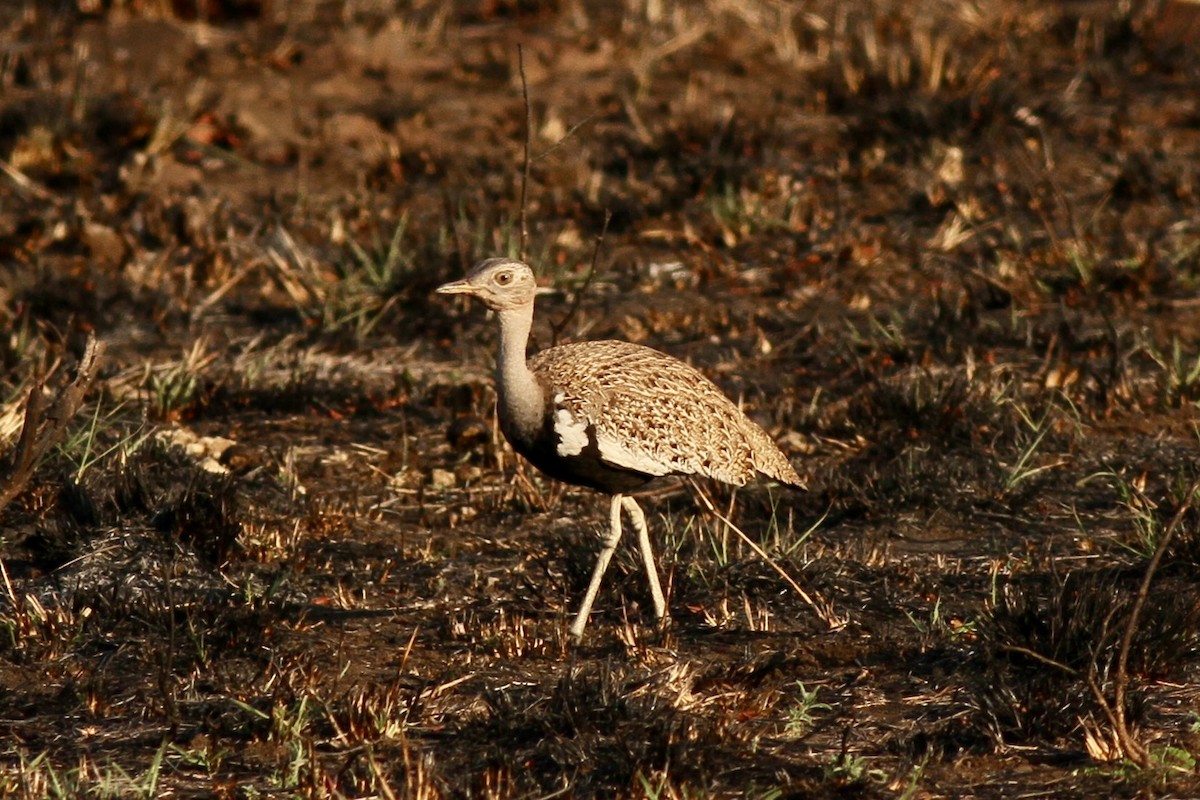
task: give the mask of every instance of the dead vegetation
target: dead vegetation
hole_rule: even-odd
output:
[[[1200,399],[1200,39],[1188,3],[604,3],[88,2],[9,4],[0,20],[0,604],[0,794],[7,796],[645,796],[1064,797],[1192,795],[1200,791],[1200,532],[1197,403]],[[675,625],[657,633],[635,552],[618,551],[582,647],[568,647],[565,624],[582,593],[604,521],[597,498],[543,480],[502,445],[493,417],[491,325],[427,295],[479,255],[514,254],[524,241],[546,284],[536,339],[617,337],[650,344],[697,364],[778,438],[810,481],[810,493],[663,484],[647,497]],[[810,605],[715,514],[732,520],[814,600]],[[531,150],[522,221],[522,152]],[[531,101],[523,106],[518,43]]]

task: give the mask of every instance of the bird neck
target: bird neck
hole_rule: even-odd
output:
[[[499,311],[500,334],[499,351],[497,365],[497,385],[502,417],[522,431],[531,435],[541,426],[544,412],[544,393],[526,360],[526,351],[532,325],[533,307],[532,302],[528,307]]]

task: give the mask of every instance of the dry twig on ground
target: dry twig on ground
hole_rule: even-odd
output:
[[[1189,488],[1174,516],[1159,538],[1155,550],[1148,563],[1123,632],[1117,656],[1116,670],[1113,679],[1113,698],[1111,702],[1106,697],[1095,674],[1095,663],[1087,680],[1094,697],[1112,726],[1115,742],[1123,757],[1143,767],[1150,766],[1150,752],[1131,730],[1126,718],[1126,696],[1129,682],[1128,663],[1133,638],[1138,629],[1142,612],[1149,596],[1150,586],[1168,546],[1200,490],[1200,481],[1195,481]]]
[[[47,452],[63,440],[69,423],[80,409],[84,396],[95,380],[98,363],[105,347],[92,334],[89,338],[73,379],[51,394],[46,391],[46,375],[39,374],[34,380],[29,393],[21,432],[11,456],[8,474],[0,477],[0,513],[26,487],[38,464]]]

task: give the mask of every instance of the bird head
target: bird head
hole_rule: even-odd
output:
[[[444,284],[435,290],[441,294],[466,294],[477,298],[493,311],[502,311],[522,307],[532,303],[537,291],[536,281],[532,269],[523,262],[507,258],[489,258],[477,263],[464,278]]]

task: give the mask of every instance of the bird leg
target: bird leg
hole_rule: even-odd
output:
[[[628,513],[638,533],[639,546],[646,571],[657,619],[664,620],[667,614],[666,604],[659,580],[652,546],[644,513],[633,498],[617,494],[612,497],[610,508],[610,532],[601,549],[587,590],[580,608],[570,628],[570,635],[576,642],[580,641],[604,575],[622,535],[621,512],[622,507]]]
[[[661,620],[666,619],[667,611],[666,604],[659,580],[653,551],[644,512],[632,497],[622,496],[621,505],[629,515],[638,533],[639,545],[647,575],[655,610],[656,619]]]
[[[622,495],[616,494],[612,496],[610,510],[610,533],[600,552],[587,590],[580,608],[570,628],[570,635],[576,642],[580,641],[592,607],[607,568],[622,534],[620,514],[622,503]]]

